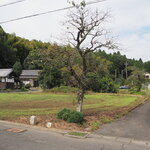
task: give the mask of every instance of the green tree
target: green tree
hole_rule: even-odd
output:
[[[144,64],[144,70],[149,73],[150,73],[150,61],[146,62]]]
[[[24,61],[29,54],[30,50],[31,52],[30,42],[28,40],[18,37],[16,37],[16,41],[12,44],[12,47],[16,49],[16,55],[17,59],[19,59],[21,64],[23,65]]]
[[[104,58],[100,57],[102,56],[97,56],[97,54],[95,53],[90,53],[88,54],[86,59],[88,68],[88,72],[92,72],[97,73],[100,78],[101,76],[101,78],[105,76],[109,76],[109,71],[112,64],[112,63]]]
[[[100,83],[100,92],[105,93],[117,93],[117,91],[118,91],[116,86],[112,79],[108,77],[104,77],[100,80],[99,85]]]
[[[131,76],[128,77],[127,82],[127,83],[131,89],[138,91],[141,91],[142,85],[143,84],[145,83],[145,79],[144,72],[142,70],[138,69],[134,69],[131,75]]]
[[[91,90],[95,92],[100,92],[100,78],[97,73],[92,72],[88,72],[90,73],[87,73],[87,90]]]
[[[41,44],[39,47],[39,45],[37,46],[38,48],[31,51],[30,52],[28,56],[25,60],[24,63],[24,67],[28,69],[41,69],[45,67],[46,66],[52,66],[56,68],[61,68],[63,66],[62,55],[62,47],[57,45],[58,44],[53,44],[47,43],[43,45],[43,49]],[[36,48],[35,43],[34,47]],[[42,48],[39,48],[40,47]]]
[[[20,83],[20,78],[19,78],[22,72],[22,67],[20,62],[18,60],[13,66],[13,71],[15,74],[15,78],[14,78],[18,89],[18,83]]]
[[[3,68],[11,68],[16,61],[16,49],[13,48],[9,43],[9,38],[8,34],[5,33],[1,26],[0,27],[0,67]]]
[[[18,37],[14,34],[9,34],[5,32],[2,28],[1,26],[0,29],[0,67],[5,68],[11,68],[17,60],[21,60],[20,61],[22,65],[25,59],[28,55],[32,48],[29,40],[27,40],[23,38]]]
[[[39,82],[41,86],[45,89],[49,89],[57,86],[60,86],[62,81],[62,76],[60,71],[56,68],[49,66],[45,67],[44,68],[41,72],[39,78]]]
[[[95,92],[110,93],[115,93],[117,92],[117,88],[115,84],[112,79],[106,76],[102,78],[95,73],[88,73],[87,76],[87,84],[88,90],[91,90]]]

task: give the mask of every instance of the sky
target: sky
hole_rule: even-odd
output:
[[[107,25],[107,26],[111,31],[113,36],[115,37],[119,47],[121,49],[121,53],[127,55],[128,58],[133,58],[137,59],[142,58],[143,61],[150,61],[150,0],[106,0],[106,1],[95,4],[88,6],[92,10],[96,9],[110,12],[111,17]],[[36,17],[22,20],[8,23],[1,25],[7,33],[14,33],[18,36],[26,38],[30,40],[34,39],[43,41],[44,42],[54,42],[54,41],[58,42],[58,39],[60,39],[63,28],[62,23],[66,18],[68,11],[66,10]],[[0,7],[0,22],[20,17],[33,14],[66,7],[71,5],[67,4],[67,0],[26,0],[26,1],[16,4],[5,7]],[[0,0],[0,6],[7,3],[17,1],[15,0]],[[80,0],[75,0],[75,2],[80,2]],[[86,2],[93,1],[91,0],[86,0]]]

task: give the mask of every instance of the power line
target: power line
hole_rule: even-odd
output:
[[[0,9],[2,7],[4,7],[18,3],[20,3],[24,1],[27,1],[25,0],[20,0],[12,2],[6,4],[0,5]]]
[[[69,6],[71,7],[67,7],[54,10],[44,12],[30,15],[17,18],[8,20],[6,21],[0,22],[0,24],[3,24],[16,21],[25,19],[39,16],[47,14],[56,12],[65,10],[74,8],[76,6]],[[87,2],[86,5],[89,5],[101,2],[105,1],[107,0],[94,0],[96,1]]]

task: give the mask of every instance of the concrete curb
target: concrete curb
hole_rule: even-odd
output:
[[[121,142],[128,145],[130,144],[142,146],[150,147],[150,141],[143,141],[130,138],[118,137],[108,136],[93,134],[91,134],[87,137],[92,138],[96,138],[101,139],[110,140],[118,142]]]
[[[24,124],[13,122],[6,121],[0,120],[0,124],[1,123],[8,125],[17,126],[18,128],[21,127],[19,128],[24,128],[28,129],[28,128],[37,130],[41,130],[46,131],[58,133],[63,135],[64,134],[68,133],[70,131],[56,129],[54,128],[49,128],[38,126],[34,125],[36,126],[32,125]]]
[[[84,139],[88,138],[88,137],[90,133],[86,133],[88,134],[84,136],[80,136],[70,135],[69,132],[65,134],[64,135],[64,136],[71,137],[71,138]]]
[[[23,124],[19,123],[6,121],[0,120],[0,123],[2,123],[6,125],[18,126],[16,127],[21,128],[25,128],[27,131],[28,128],[37,130],[41,130],[50,132],[54,132],[60,134],[64,136],[75,138],[84,139],[88,137],[90,133],[89,132],[85,132],[88,134],[84,136],[79,136],[69,135],[68,133],[72,131],[67,130],[69,131],[65,130],[61,130],[53,128],[49,128],[33,125]],[[77,130],[76,132],[78,132]]]

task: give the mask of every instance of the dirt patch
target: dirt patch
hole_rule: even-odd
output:
[[[55,101],[50,101],[46,100],[48,101],[38,101],[38,103],[35,101],[27,101],[23,102],[25,101],[19,102],[14,102],[10,104],[6,103],[1,103],[0,105],[0,109],[7,109],[5,108],[10,109],[19,109],[17,108],[22,109],[30,109],[37,108],[35,109],[40,108],[57,108],[55,107],[60,108],[63,106],[67,107],[71,107],[71,105],[68,101],[68,103]]]
[[[58,119],[57,120],[57,116],[53,114],[50,115],[38,116],[38,122],[37,126],[39,126],[46,127],[46,123],[48,122],[52,122],[52,128],[65,130],[76,131],[91,131],[91,127],[94,122],[101,121],[107,118],[107,120],[111,120],[111,121],[119,118],[124,115],[131,110],[137,106],[133,105],[132,107],[127,107],[117,108],[112,110],[102,111],[91,109],[88,110],[84,112],[85,116],[85,123],[81,125],[79,124],[72,123],[68,123],[65,121]],[[21,123],[25,124],[29,124],[29,120],[30,118],[29,116],[26,116],[22,117],[9,117],[1,118],[1,120],[5,120],[13,122]],[[107,122],[103,122],[101,123],[105,123]],[[138,105],[141,104],[140,102]]]
[[[74,123],[68,123],[65,121],[58,119],[57,118],[55,115],[47,115],[45,116],[38,116],[37,119],[38,117],[38,122],[37,126],[46,127],[47,122],[52,122],[52,128],[66,130],[68,130],[73,131],[71,130],[78,131],[84,131],[84,127],[83,125],[79,125]],[[1,120],[5,120],[13,122],[18,123],[28,124],[29,126],[29,121],[30,117],[28,116],[24,116],[26,117],[17,117],[9,118],[11,117],[7,118],[1,118]]]
[[[85,118],[85,123],[81,124],[83,125],[72,123],[68,123],[62,120],[58,119],[57,118],[56,114],[43,115],[39,116],[38,117],[38,122],[37,126],[47,127],[46,126],[47,121],[48,122],[52,122],[52,128],[65,130],[78,131],[89,131],[92,129],[92,125],[96,122],[98,122],[100,123],[98,127],[104,123],[106,123],[115,119],[117,119],[126,114],[130,111],[135,108],[139,105],[144,103],[145,99],[137,101],[128,107],[115,107],[117,108],[112,107],[112,108],[108,106],[103,108],[104,107],[98,108],[88,109],[84,110]],[[41,103],[38,102],[38,105],[36,102],[33,101],[28,103],[27,102],[11,103],[11,106],[7,104],[7,108],[8,109],[10,108],[8,107],[15,109],[19,107],[20,108],[38,108],[42,107],[46,108],[50,108],[52,105],[58,109],[58,107],[66,106],[71,107],[71,104],[67,103],[59,102],[55,102],[51,103],[47,101],[41,101]],[[29,124],[29,122],[30,116],[22,116],[18,117],[1,117],[0,119],[19,123],[28,124]],[[5,104],[4,104],[0,106],[0,109],[6,108],[6,106],[4,107]]]

